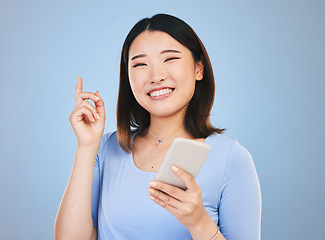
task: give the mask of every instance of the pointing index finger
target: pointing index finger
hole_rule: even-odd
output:
[[[75,100],[77,100],[77,95],[78,97],[79,93],[81,93],[83,88],[83,82],[80,76],[79,75],[77,82],[75,96]]]

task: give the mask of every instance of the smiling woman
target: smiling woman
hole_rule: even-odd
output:
[[[136,100],[145,110],[149,112],[151,121],[155,121],[154,118],[159,117],[164,117],[166,118],[177,117],[173,114],[179,114],[184,116],[187,106],[194,94],[196,81],[202,80],[204,68],[201,60],[195,63],[190,51],[165,32],[158,31],[143,31],[133,42],[130,48],[129,55],[132,57],[128,65],[129,79],[132,91]],[[136,54],[140,52],[145,54]]]
[[[143,19],[132,28],[123,45],[120,72],[120,82],[117,112],[117,131],[103,135],[105,116],[104,104],[98,93],[83,92],[82,79],[78,78],[75,97],[76,105],[70,116],[70,121],[78,141],[78,146],[74,164],[69,181],[58,211],[55,227],[55,239],[207,239],[250,239],[255,240],[260,239],[261,201],[260,188],[253,161],[249,153],[237,142],[220,135],[224,130],[213,127],[209,119],[214,97],[214,79],[209,57],[202,43],[191,27],[178,18],[164,14],[159,14],[149,18]],[[152,180],[173,140],[180,137],[210,144],[211,151],[195,180],[190,174],[175,166],[172,167],[172,172],[184,182],[186,190],[158,181]],[[91,104],[87,100],[94,101],[95,107]]]
[[[120,85],[117,112],[118,131],[117,132],[120,145],[124,150],[128,152],[132,151],[131,136],[132,134],[130,126],[134,128],[134,132],[141,132],[147,130],[150,124],[150,114],[137,101],[135,97],[132,93],[133,90],[130,85],[132,77],[131,74],[133,66],[151,68],[151,73],[162,71],[158,74],[167,74],[166,70],[167,66],[163,69],[163,66],[176,61],[183,55],[190,65],[183,67],[187,68],[186,72],[192,70],[194,74],[202,74],[197,79],[202,78],[203,81],[194,81],[195,85],[195,91],[192,98],[188,103],[188,106],[185,112],[185,119],[184,123],[188,131],[193,138],[205,138],[215,132],[220,134],[224,129],[214,128],[209,120],[210,112],[213,104],[215,89],[214,77],[212,67],[208,55],[204,46],[192,28],[183,21],[170,15],[159,14],[149,19],[144,19],[137,23],[131,30],[124,43],[121,57],[120,76]],[[140,61],[136,64],[132,65],[134,60],[144,60],[149,53],[154,54],[154,51],[161,56],[160,62],[167,63],[159,66],[155,60],[150,66],[146,66],[146,63]],[[139,39],[143,39],[147,41],[137,53],[135,47],[139,47]],[[190,82],[187,82],[183,87],[187,86]],[[160,49],[155,44],[160,44]],[[155,41],[151,43],[150,38]],[[156,64],[155,68],[151,65]]]

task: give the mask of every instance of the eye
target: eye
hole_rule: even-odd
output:
[[[144,63],[138,63],[134,65],[133,68],[144,66],[146,66],[146,64]]]
[[[170,57],[172,58],[168,58],[163,62],[173,61],[171,60],[181,59],[178,57]]]

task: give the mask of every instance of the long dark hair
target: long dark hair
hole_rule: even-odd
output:
[[[117,108],[117,136],[120,145],[125,152],[132,152],[132,147],[131,138],[133,132],[141,133],[149,127],[150,121],[150,116],[149,112],[139,105],[134,96],[130,86],[128,72],[129,50],[132,43],[138,35],[145,31],[161,31],[167,33],[181,44],[190,50],[192,54],[195,63],[201,60],[204,66],[204,73],[202,81],[196,81],[195,91],[193,96],[189,103],[185,114],[184,123],[186,129],[193,138],[205,138],[214,133],[222,133],[224,129],[215,128],[210,122],[210,114],[214,100],[215,86],[213,71],[208,55],[204,46],[199,38],[190,26],[180,19],[170,15],[164,14],[158,14],[150,18],[146,18],[136,23],[127,36],[122,49],[120,68],[120,80],[118,101]]]

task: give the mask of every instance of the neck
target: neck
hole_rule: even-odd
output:
[[[183,118],[170,118],[166,119],[151,117],[150,125],[150,129],[153,134],[158,138],[160,139],[164,139],[184,134],[184,136],[188,135],[183,122]]]

